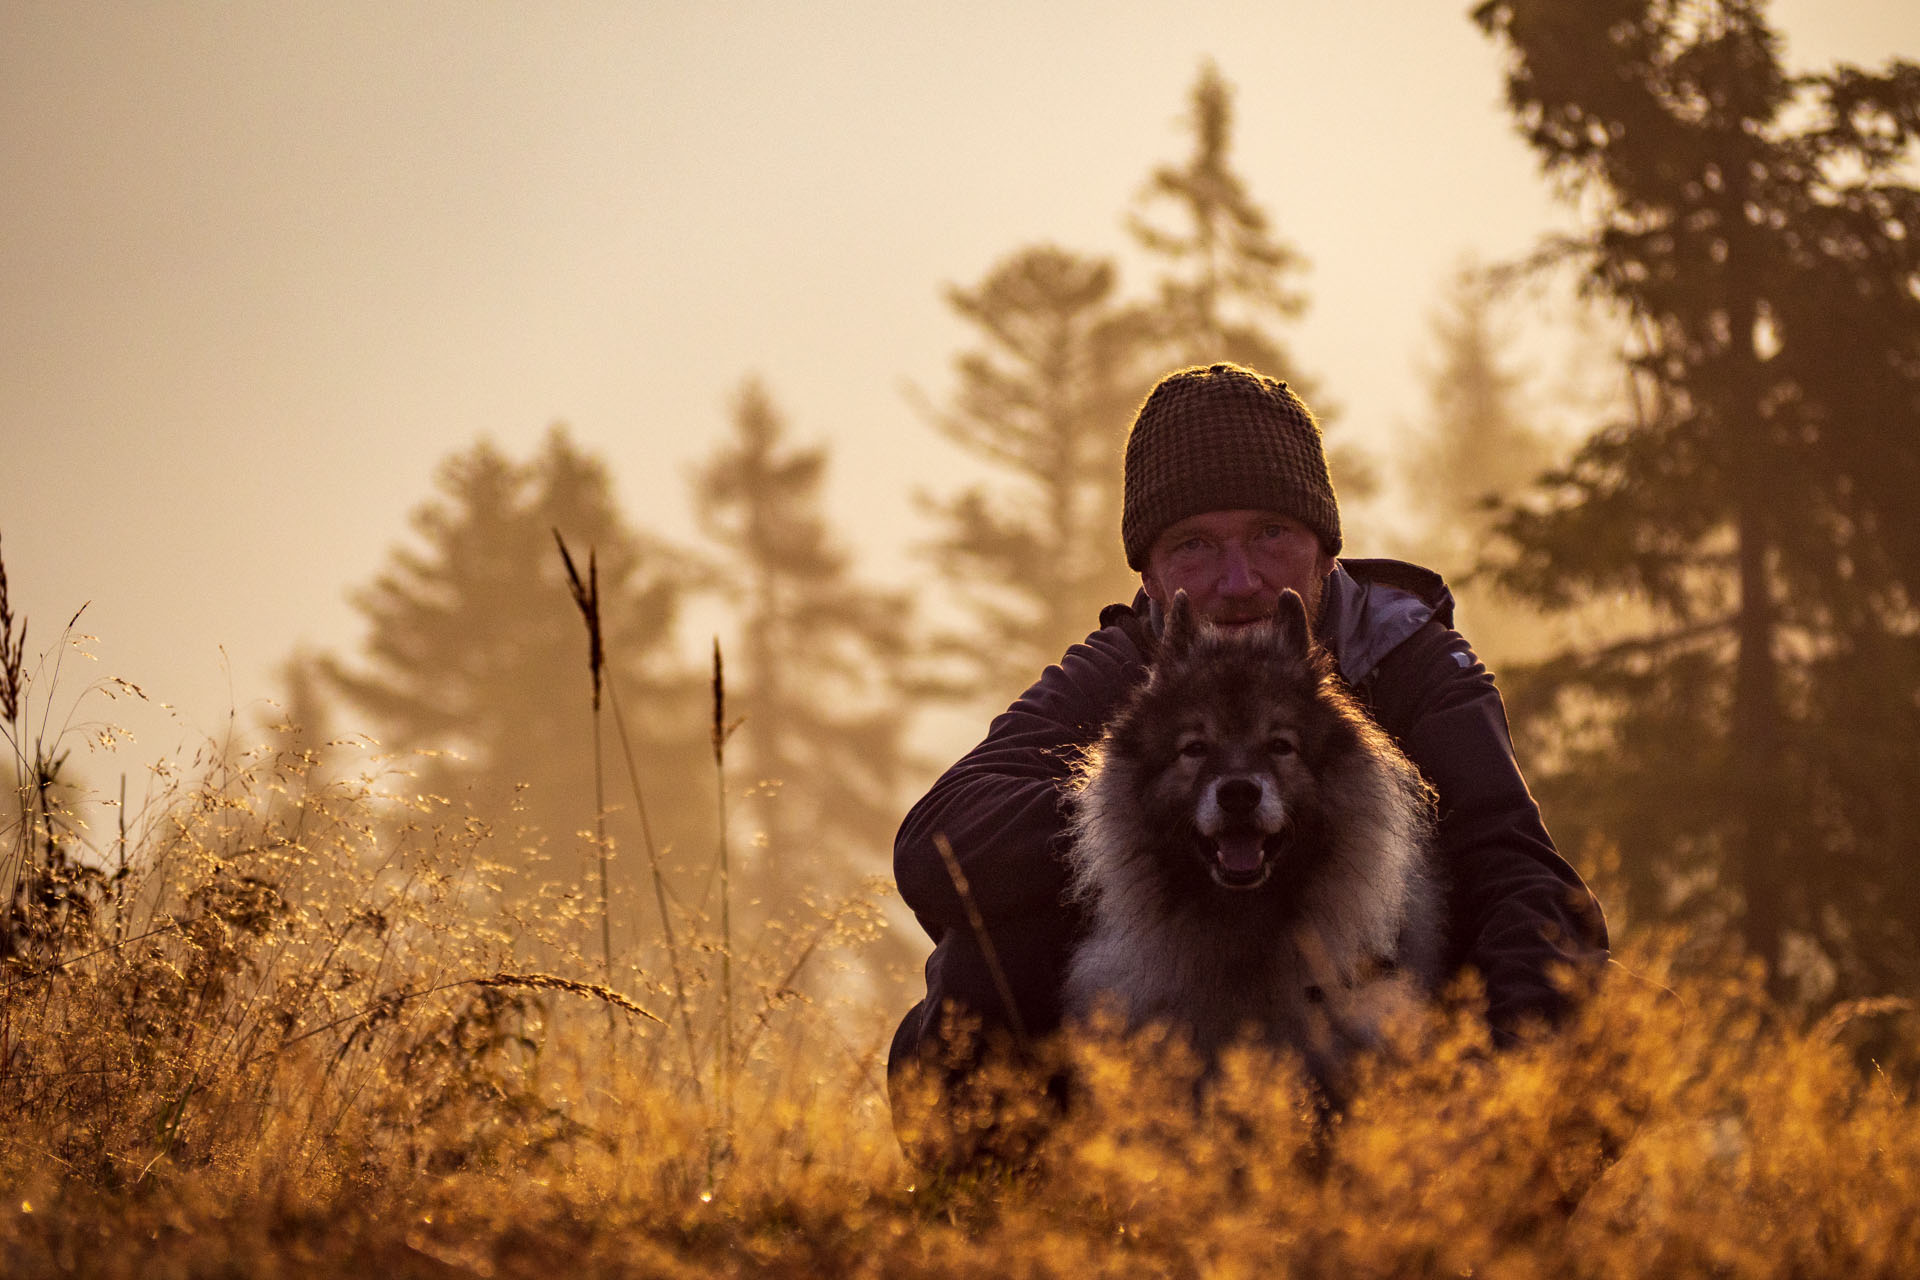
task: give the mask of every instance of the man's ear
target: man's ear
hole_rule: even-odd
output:
[[[1169,602],[1165,599],[1158,582],[1149,570],[1143,569],[1140,574],[1141,588],[1150,599],[1159,604],[1163,609],[1167,607]]]
[[[1159,656],[1164,659],[1177,660],[1184,657],[1192,642],[1195,630],[1195,623],[1191,604],[1184,590],[1177,590],[1167,612],[1160,641]]]

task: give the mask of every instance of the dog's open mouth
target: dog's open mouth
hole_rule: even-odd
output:
[[[1275,838],[1257,829],[1243,832],[1220,832],[1211,839],[1210,871],[1216,883],[1227,889],[1244,890],[1257,888],[1269,878],[1273,865],[1269,847]]]

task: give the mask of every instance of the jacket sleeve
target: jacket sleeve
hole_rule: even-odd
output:
[[[1451,961],[1478,969],[1486,984],[1491,1026],[1503,1042],[1530,1016],[1553,1022],[1569,1008],[1563,978],[1588,976],[1607,958],[1607,929],[1600,906],[1577,873],[1558,855],[1515,760],[1505,711],[1492,676],[1457,632],[1431,621],[1386,657],[1364,691],[1377,719],[1396,739],[1439,794],[1438,861],[1448,882]]]
[[[926,966],[927,995],[902,1021],[889,1052],[889,1080],[908,1063],[935,1057],[950,1075],[964,1075],[991,1041],[993,1028],[1045,1036],[1059,1024],[1060,990],[1071,946],[1082,926],[1081,911],[1063,897],[1068,878],[1063,856],[1067,815],[1061,789],[1082,749],[1096,739],[1128,690],[1145,675],[1140,646],[1120,624],[1107,626],[1070,650],[992,724],[985,739],[944,774],[906,816],[895,843],[895,876],[903,898],[936,944]],[[959,1059],[942,1031],[948,1012],[979,1021],[986,1035]],[[977,931],[934,837],[943,835],[953,850],[982,923]]]
[[[985,739],[944,773],[905,817],[895,842],[895,878],[903,898],[936,943],[951,929],[971,930],[967,910],[933,838],[944,835],[964,873],[974,904],[991,930],[1011,922],[1060,913],[1067,877],[1061,847],[1066,819],[1060,789],[1082,749],[1096,739],[1128,690],[1145,675],[1140,650],[1119,626],[1109,626],[1072,648],[992,724]]]

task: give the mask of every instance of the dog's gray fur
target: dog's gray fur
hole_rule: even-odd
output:
[[[1073,955],[1064,993],[1068,1015],[1086,1018],[1105,1007],[1133,1028],[1159,1023],[1185,1032],[1205,1062],[1243,1036],[1298,1049],[1323,1082],[1356,1049],[1373,1043],[1392,1012],[1432,991],[1439,981],[1442,900],[1429,860],[1432,793],[1414,766],[1347,693],[1326,653],[1313,644],[1303,603],[1287,591],[1271,624],[1222,630],[1194,617],[1183,593],[1176,596],[1148,679],[1093,748],[1071,784],[1073,892],[1090,908],[1091,928]]]

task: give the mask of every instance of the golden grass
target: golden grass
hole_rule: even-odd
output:
[[[510,958],[532,936],[484,890],[486,833],[438,806],[391,827],[359,782],[302,791],[299,761],[264,758],[256,769],[211,778],[150,823],[121,938],[56,968],[12,964],[1,999],[0,1267],[8,1276],[265,1274],[570,1275],[1908,1275],[1920,1273],[1920,1129],[1911,1097],[1916,1022],[1904,1001],[1854,1007],[1815,1021],[1769,1004],[1755,975],[1735,968],[1681,975],[1648,943],[1630,961],[1660,983],[1619,978],[1560,1036],[1495,1056],[1471,1016],[1427,1029],[1409,1061],[1371,1068],[1348,1115],[1322,1133],[1290,1064],[1249,1054],[1232,1058],[1196,1113],[1188,1071],[1150,1045],[1072,1047],[1085,1098],[1022,1171],[928,1180],[902,1162],[875,1076],[887,1009],[852,1016],[787,996],[777,974],[760,982],[761,1028],[733,1079],[730,1109],[693,1087],[677,1035],[629,995],[590,980],[515,968]],[[1853,1047],[1867,1033],[1906,1056],[1863,1069]],[[717,1042],[712,974],[704,976],[705,1053]],[[595,1005],[635,1013],[610,1034]],[[667,993],[634,976],[642,1000]]]
[[[273,1073],[278,1088],[262,1091],[242,1077],[215,1081],[209,1109],[250,1108],[253,1135],[176,1154],[144,1185],[60,1172],[16,1115],[0,1159],[19,1200],[0,1211],[0,1250],[10,1274],[349,1273],[528,1275],[1277,1275],[1911,1275],[1919,1253],[1920,1152],[1910,1104],[1882,1077],[1860,1075],[1840,1048],[1768,1021],[1737,983],[1691,987],[1671,1010],[1619,990],[1554,1044],[1491,1061],[1458,1047],[1376,1081],[1320,1153],[1288,1077],[1254,1062],[1239,1063],[1197,1124],[1184,1123],[1181,1089],[1115,1062],[1095,1092],[1119,1091],[1070,1121],[1038,1172],[928,1188],[898,1164],[880,1109],[865,1087],[833,1071],[750,1076],[717,1156],[708,1112],[622,1055],[596,1049],[591,1027],[579,1044],[551,1045],[540,1077],[422,1111],[434,1081],[386,1079],[415,1123],[405,1143],[373,1106],[325,1134],[301,1122],[297,1096],[325,1086],[315,1063]]]
[[[1629,942],[1624,970],[1560,1034],[1496,1055],[1470,1010],[1413,1030],[1396,1061],[1368,1064],[1346,1115],[1322,1125],[1291,1063],[1251,1053],[1231,1057],[1196,1105],[1191,1069],[1152,1041],[1063,1045],[1080,1092],[1020,1169],[929,1177],[904,1163],[891,1126],[879,1060],[893,1016],[850,978],[837,1002],[798,991],[829,956],[854,967],[877,927],[870,909],[823,910],[723,955],[716,929],[696,920],[687,946],[609,966],[579,950],[604,924],[593,893],[507,889],[486,826],[433,797],[396,802],[385,775],[323,780],[310,753],[269,750],[215,762],[128,832],[128,874],[71,885],[91,905],[10,915],[0,990],[0,1276],[796,1276],[1913,1276],[1920,1271],[1920,1120],[1913,1102],[1920,1023],[1906,1001],[1865,1002],[1816,1014],[1772,1004],[1756,974],[1648,934]],[[9,857],[32,862],[75,837],[42,816],[13,826]],[[1031,1081],[1008,1083],[1037,1115]],[[694,1012],[659,1022],[683,998]]]

